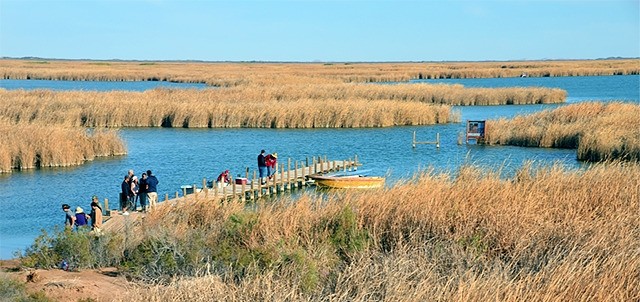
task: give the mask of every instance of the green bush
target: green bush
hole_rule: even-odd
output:
[[[121,250],[117,247],[122,246],[122,240],[121,236],[108,235],[98,236],[91,235],[87,230],[74,231],[70,229],[59,230],[55,229],[52,235],[42,229],[42,234],[35,239],[33,244],[25,250],[25,254],[19,256],[24,266],[48,269],[58,267],[63,260],[67,261],[71,269],[84,268],[93,268],[112,265],[116,264],[120,258]]]
[[[341,210],[338,216],[330,218],[328,222],[327,222],[330,233],[330,239],[338,254],[343,260],[348,260],[351,253],[362,250],[368,246],[370,237],[367,231],[361,228],[358,224],[357,219],[357,215],[354,210],[347,206]]]
[[[26,294],[26,288],[24,284],[12,278],[5,274],[0,274],[0,301],[32,302],[49,302],[54,300],[47,297],[42,291],[30,294]]]

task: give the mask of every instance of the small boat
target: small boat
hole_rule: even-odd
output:
[[[352,176],[310,176],[318,187],[331,188],[356,188],[361,189],[374,188],[378,188],[383,186],[385,181],[385,177],[354,175]]]

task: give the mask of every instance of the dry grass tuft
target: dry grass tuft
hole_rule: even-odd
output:
[[[640,105],[625,103],[611,103],[589,102],[569,105],[525,116],[519,116],[509,120],[489,121],[487,125],[487,136],[489,144],[497,144],[533,147],[566,148],[578,148],[578,159],[588,161],[601,161],[613,159],[620,159],[640,162]]]
[[[79,165],[98,156],[109,156],[126,154],[126,150],[122,141],[114,131],[90,131],[80,128],[71,128],[60,126],[52,126],[21,124],[0,123],[0,141],[4,142],[0,146],[0,173],[10,172],[14,169],[30,169],[42,167],[57,167]]]

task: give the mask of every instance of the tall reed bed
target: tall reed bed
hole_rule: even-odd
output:
[[[577,148],[577,159],[588,161],[600,161],[612,159],[619,159],[640,162],[640,105],[627,103],[613,103],[589,102],[569,105],[529,115],[516,117],[510,120],[501,119],[487,122],[487,141],[491,144],[497,144],[536,147],[563,148]]]
[[[16,169],[30,169],[42,167],[55,167],[79,165],[88,160],[92,160],[96,157],[126,154],[126,149],[122,141],[115,132],[102,130],[90,131],[80,128],[71,128],[60,126],[0,123],[0,173],[6,173]]]
[[[640,298],[640,215],[638,211],[640,196],[640,164],[618,162],[595,165],[584,171],[570,171],[557,166],[539,168],[527,163],[513,179],[504,179],[497,173],[466,166],[454,175],[427,173],[389,189],[365,192],[343,192],[321,199],[305,195],[298,200],[259,204],[249,207],[237,202],[221,203],[208,200],[163,204],[147,216],[139,226],[127,232],[84,239],[100,250],[70,251],[88,257],[76,260],[84,266],[116,264],[131,278],[159,284],[154,286],[143,286],[132,292],[126,301],[246,301],[250,300],[291,301],[426,301],[443,300],[484,301],[488,300],[631,301]],[[32,264],[49,265],[45,260],[68,256],[53,253],[84,235],[67,232],[54,239],[52,248],[31,249],[23,260]]]
[[[4,79],[34,79],[88,81],[162,81],[204,83],[219,86],[241,85],[251,78],[300,77],[315,80],[338,80],[342,82],[366,82],[405,81],[413,79],[457,78],[519,77],[524,74],[535,77],[562,76],[617,75],[640,74],[640,59],[612,60],[539,61],[475,62],[429,62],[395,63],[230,63],[196,62],[158,62],[74,61],[55,60],[45,61],[2,59],[0,63],[0,77]]]
[[[8,119],[13,122],[21,122],[93,127],[214,127],[302,128],[381,127],[404,125],[419,125],[445,123],[459,120],[459,116],[452,114],[449,105],[431,105],[416,101],[399,101],[395,100],[354,98],[348,99],[337,99],[318,96],[314,99],[280,98],[270,95],[259,89],[236,93],[218,89],[196,90],[179,90],[157,89],[144,92],[87,92],[19,91],[0,90],[0,116]]]

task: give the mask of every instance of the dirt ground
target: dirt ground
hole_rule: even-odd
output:
[[[46,270],[36,269],[25,269],[21,268],[17,260],[4,260],[0,262],[0,270],[5,273],[25,284],[28,293],[43,291],[46,296],[57,301],[68,302],[75,302],[81,299],[92,299],[96,301],[117,301],[122,299],[128,291],[136,285],[129,282],[122,276],[120,276],[115,268],[109,268],[97,270],[66,271],[59,269]]]

